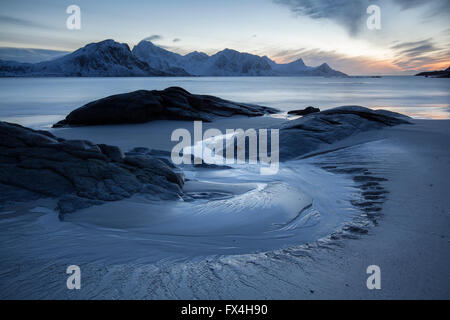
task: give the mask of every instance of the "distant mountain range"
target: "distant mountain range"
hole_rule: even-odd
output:
[[[343,77],[347,75],[330,67],[325,63],[317,67],[306,66],[301,59],[285,64],[278,64],[266,56],[262,57],[229,49],[225,49],[210,56],[204,53],[196,51],[185,55],[181,55],[161,48],[148,41],[142,41],[131,50],[127,44],[118,43],[113,40],[107,40],[96,43],[91,43],[73,52],[51,60],[34,63],[26,63],[8,60],[0,60],[0,77],[46,77],[50,76],[73,77],[113,77],[156,76],[308,76]]]
[[[450,78],[450,67],[446,68],[448,69],[435,71],[423,72],[419,73],[414,76],[417,76],[433,77],[438,78]]]

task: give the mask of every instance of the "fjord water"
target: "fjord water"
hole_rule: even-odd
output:
[[[181,77],[118,78],[0,78],[0,120],[8,121],[35,127],[47,126],[61,119],[72,110],[88,102],[110,95],[142,89],[162,89],[172,86],[180,86],[193,93],[215,95],[223,98],[241,102],[255,103],[277,108],[283,111],[305,108],[310,105],[324,109],[345,105],[359,105],[377,109],[382,108],[406,114],[415,118],[438,119],[450,119],[450,80],[409,76],[393,76],[378,78],[362,77],[340,78],[306,77]]]

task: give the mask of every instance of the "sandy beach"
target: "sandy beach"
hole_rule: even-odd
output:
[[[243,176],[239,169],[223,170],[184,170],[191,182],[186,183],[186,193],[213,192],[217,200],[173,205],[149,203],[145,198],[137,197],[83,209],[69,216],[61,224],[53,210],[54,203],[42,200],[19,206],[3,206],[1,223],[4,229],[27,235],[23,240],[14,239],[9,231],[2,234],[2,242],[10,244],[2,249],[2,271],[2,298],[46,298],[226,299],[444,299],[449,296],[450,200],[446,195],[449,189],[450,152],[448,147],[450,120],[411,120],[414,123],[360,133],[330,145],[324,145],[299,159],[285,163],[275,180],[285,181],[278,185],[246,172]],[[139,125],[103,126],[53,129],[54,135],[72,139],[85,139],[118,145],[126,151],[140,145],[170,151],[170,131],[184,125],[188,128],[191,123],[161,121]],[[355,182],[354,164],[380,179],[380,188],[385,196],[375,218],[351,203],[361,197],[362,191]],[[73,260],[83,267],[84,289],[78,292],[68,291],[59,285],[65,274],[52,271]],[[219,120],[205,125],[217,128],[269,126],[279,124],[284,119],[264,117]],[[381,270],[381,290],[368,290],[366,268],[370,265],[378,265]],[[303,219],[296,217],[301,206],[308,210]],[[19,261],[21,274],[15,273]],[[54,243],[63,236],[64,243]],[[275,226],[278,219],[282,228]],[[54,235],[47,240],[46,233]]]
[[[450,258],[448,254],[450,247],[450,201],[447,195],[450,185],[448,178],[450,167],[450,152],[448,148],[450,121],[446,120],[435,121],[423,120],[415,120],[413,126],[407,125],[387,129],[380,132],[369,134],[370,138],[382,139],[382,143],[391,151],[386,162],[379,164],[388,179],[385,186],[389,193],[383,207],[383,216],[378,226],[371,229],[368,234],[355,241],[349,240],[338,249],[318,254],[317,263],[322,266],[311,271],[309,279],[320,278],[318,282],[313,281],[314,298],[341,299],[447,299],[450,293],[448,282],[450,275]],[[380,266],[382,275],[382,290],[368,290],[365,284],[367,266],[373,264]]]
[[[355,315],[355,308],[343,305],[358,299],[381,306],[380,300],[397,300],[402,311],[420,308],[419,300],[450,300],[450,30],[449,26],[450,0],[417,1],[397,0],[370,1],[286,0],[214,1],[82,1],[64,4],[60,1],[4,1],[0,4],[0,301],[16,310],[36,310],[18,307],[14,300],[68,300],[70,310],[81,310],[83,300],[148,300],[142,305],[151,317],[162,314],[166,318],[256,318],[281,319],[281,311],[299,317],[305,304],[315,315],[326,309],[336,314],[340,306]],[[404,304],[412,299],[413,309]]]

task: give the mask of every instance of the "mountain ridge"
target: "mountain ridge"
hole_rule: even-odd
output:
[[[131,77],[164,76],[322,76],[331,77],[336,76],[343,77],[347,75],[330,67],[325,63],[317,67],[306,66],[301,58],[287,64],[278,64],[266,56],[260,56],[227,48],[212,55],[196,51],[183,55],[162,48],[149,41],[142,41],[131,49],[127,44],[109,39],[87,45],[63,56],[51,60],[34,63],[28,63],[0,60],[0,77],[43,77],[50,76],[73,77],[122,77],[127,76]]]

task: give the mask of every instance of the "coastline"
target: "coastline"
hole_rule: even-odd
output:
[[[450,170],[450,152],[447,147],[450,136],[450,120],[412,120],[414,125],[403,125],[360,133],[315,151],[322,155],[304,158],[305,163],[314,163],[324,157],[345,161],[338,151],[351,149],[349,157],[361,156],[371,160],[368,169],[388,180],[382,183],[388,193],[382,207],[382,214],[377,220],[377,225],[368,227],[367,232],[331,240],[320,240],[267,251],[239,254],[219,254],[172,260],[163,259],[153,263],[123,263],[118,260],[107,265],[99,262],[106,252],[87,264],[83,264],[83,273],[87,283],[85,289],[79,292],[68,292],[58,287],[59,275],[45,273],[33,281],[33,277],[26,278],[27,271],[22,276],[21,286],[28,290],[17,290],[16,276],[2,280],[2,292],[23,292],[19,295],[2,295],[3,298],[45,298],[72,299],[76,298],[153,299],[384,299],[420,299],[447,298],[450,292],[447,283],[450,267],[449,248],[450,200],[445,196],[450,184],[446,179]],[[30,210],[38,215],[38,224],[56,232],[67,232],[50,209],[46,209],[45,201],[42,205]],[[130,138],[138,145],[151,135],[152,130],[160,130],[161,123],[125,126]],[[381,266],[381,290],[368,290],[366,286],[366,267],[373,264]],[[216,127],[228,127],[231,122],[244,128],[258,123],[258,118],[250,119],[225,119],[211,123]],[[84,131],[79,128],[53,130],[54,135],[62,134],[66,138],[83,138],[85,134],[92,136],[92,131]],[[101,127],[105,135],[97,135],[98,140],[109,136],[111,142],[116,141],[115,127]],[[13,274],[14,266],[4,265],[4,275]],[[50,270],[59,267],[49,260],[45,265]],[[23,268],[34,274],[36,266],[31,265]],[[36,284],[42,289],[38,295],[32,291]],[[115,144],[126,146],[131,140],[125,140]],[[282,120],[268,117],[262,117],[269,122]],[[8,213],[2,223],[8,223],[11,217]],[[143,131],[136,136],[136,129],[140,126]],[[75,221],[75,235],[79,232],[78,225]],[[354,162],[365,162],[355,157]],[[29,248],[17,254],[22,256]],[[169,122],[170,126],[183,125]]]
[[[355,241],[347,240],[344,246],[329,254],[319,254],[318,260],[326,267],[326,271],[319,267],[320,272],[327,280],[316,283],[315,292],[310,298],[329,299],[447,299],[450,293],[448,282],[450,275],[450,257],[448,253],[450,249],[450,200],[446,194],[450,188],[448,178],[450,171],[450,152],[448,146],[450,135],[450,120],[414,120],[414,126],[403,125],[382,130],[381,137],[398,151],[390,154],[390,159],[386,166],[388,180],[385,184],[389,193],[383,207],[383,216],[377,227],[373,227],[368,234]],[[368,276],[365,272],[367,267],[372,264],[379,265],[381,269],[381,290],[367,290],[365,282]]]

